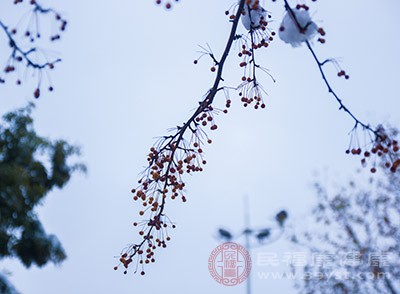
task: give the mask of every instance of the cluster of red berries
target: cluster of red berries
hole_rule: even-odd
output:
[[[248,67],[249,65],[256,66],[254,62],[254,50],[263,47],[268,47],[269,43],[267,41],[263,40],[259,42],[261,43],[250,45],[253,47],[248,48],[248,44],[242,44],[241,49],[242,50],[238,53],[238,57],[242,58],[242,60],[239,64],[239,67],[241,67],[250,72],[252,72],[252,70]],[[244,81],[243,79],[242,77],[242,81]]]
[[[248,50],[248,45],[242,43],[241,50],[237,55],[243,59],[238,66],[244,68],[244,74],[241,79],[242,83],[239,87],[240,90],[239,95],[244,107],[246,107],[254,102],[254,109],[265,108],[265,106],[262,100],[261,90],[255,77],[255,70],[260,67],[256,64],[254,59],[255,49],[259,48],[257,44],[253,44],[252,48]],[[269,43],[264,43],[267,45]]]
[[[29,50],[26,51],[22,50],[16,39],[19,30],[16,28],[10,29],[2,23],[1,27],[6,33],[11,51],[8,63],[4,69],[4,75],[0,77],[0,83],[6,83],[6,74],[17,73],[24,67],[33,69],[33,75],[37,77],[37,86],[34,90],[33,94],[35,98],[40,98],[41,92],[42,76],[49,77],[41,72],[54,68],[55,64],[61,60],[58,59],[48,62],[46,56],[42,57],[37,56],[33,58],[31,52],[38,52],[37,47],[33,47]],[[39,21],[40,17],[51,16],[56,24],[51,26],[58,28],[55,34],[49,37],[51,41],[55,41],[61,38],[61,33],[66,31],[67,21],[61,17],[61,15],[51,8],[44,8],[34,0],[30,0],[29,4],[33,6],[30,19],[34,21],[29,21],[28,26],[23,32],[23,36],[29,38],[30,42],[34,43],[40,39],[41,35],[39,31]],[[53,91],[54,89],[48,77],[47,82],[49,83],[48,90]],[[22,84],[21,79],[17,77],[16,82],[17,86]],[[13,4],[19,4],[23,2],[23,0],[15,0]]]
[[[240,90],[239,95],[244,107],[246,107],[254,103],[254,109],[265,108],[265,104],[263,102],[260,87],[254,75],[255,70],[259,67],[255,64],[254,55],[254,49],[258,49],[258,46],[254,44],[252,49],[248,49],[248,45],[242,43],[241,50],[237,55],[243,59],[239,64],[240,67],[244,68],[244,74],[241,79],[242,83],[239,87]]]
[[[14,56],[10,61],[10,65],[7,65],[4,70],[4,73],[7,74],[17,71],[17,63],[23,62],[24,58],[20,56]],[[55,67],[53,63],[45,63],[47,64],[43,64],[40,68],[40,70],[45,68],[50,69],[54,69],[54,67]],[[34,91],[34,97],[39,99],[40,95],[40,87],[37,87]],[[16,81],[17,86],[18,85],[22,85],[22,81],[18,78]],[[51,85],[48,87],[48,91],[52,92],[55,89]],[[0,78],[0,83],[4,83],[6,82],[5,78]],[[27,66],[27,68],[31,66],[28,61]],[[40,81],[37,83],[40,84]]]
[[[253,39],[254,40],[252,44],[251,45],[253,49],[259,49],[268,47],[270,42],[273,41],[274,37],[276,34],[275,32],[265,33],[259,33],[259,31],[256,31],[252,34],[254,34]]]
[[[52,9],[44,8],[40,5],[34,0],[29,0],[29,4],[33,6],[32,13],[34,15],[33,20],[34,18],[34,23],[30,22],[30,26],[25,30],[24,36],[30,38],[30,42],[34,42],[36,38],[41,38],[41,34],[38,30],[39,25],[38,20],[40,14],[44,15],[45,14],[53,15],[54,18],[57,24],[52,27],[57,27],[59,32],[55,33],[55,34],[50,36],[50,40],[53,41],[57,40],[61,38],[60,32],[64,32],[66,30],[67,22],[59,13]],[[14,0],[14,4],[19,4],[25,2],[22,0]],[[11,30],[11,34],[17,34],[17,29],[15,28]]]
[[[316,40],[322,44],[325,44],[326,40],[325,37],[326,33],[324,29],[321,27],[319,28],[318,28],[317,32],[318,32],[320,36],[320,37]]]
[[[350,77],[344,70],[340,70],[337,74],[338,77],[344,77],[345,79],[349,79]]]
[[[208,125],[210,125],[210,130],[216,130],[218,127],[215,122],[214,120],[213,113],[213,109],[211,106],[210,110],[212,111],[206,111],[202,113],[195,118],[195,122],[199,124],[203,127],[205,127]],[[196,142],[195,141],[195,145],[198,145],[200,144]],[[201,153],[203,153],[202,152],[198,152]],[[196,147],[198,146],[194,146]],[[199,150],[201,151],[201,149]]]
[[[164,208],[167,199],[174,200],[180,198],[184,203],[188,200],[184,194],[185,184],[181,178],[185,173],[190,174],[203,171],[202,166],[207,163],[203,156],[204,137],[209,145],[213,141],[208,138],[202,128],[210,125],[211,130],[217,129],[213,115],[214,109],[210,106],[206,107],[185,126],[178,128],[176,133],[172,136],[164,137],[160,143],[150,149],[147,159],[149,166],[144,176],[139,182],[139,187],[136,189],[132,189],[133,196],[133,200],[139,202],[143,208],[139,210],[139,216],[143,217],[147,214],[147,218],[139,222],[134,222],[133,225],[139,228],[138,234],[142,238],[141,242],[134,244],[123,251],[120,257],[120,264],[114,268],[116,271],[121,264],[125,269],[125,274],[130,264],[135,261],[139,264],[143,265],[155,262],[154,255],[155,248],[167,248],[167,242],[171,239],[168,233],[168,228],[175,228],[175,225],[165,213]],[[186,128],[190,128],[192,134],[188,141],[184,139],[183,135]],[[144,252],[143,248],[148,247]],[[140,273],[144,274],[144,270]]]
[[[297,4],[296,7],[296,9],[301,10],[299,9],[303,9],[307,11],[309,10],[309,6],[308,6],[305,4]]]
[[[270,42],[273,41],[274,37],[276,34],[275,32],[268,28],[268,21],[262,16],[261,16],[258,24],[249,31],[250,36],[245,37],[241,38],[247,42],[251,43],[250,48],[257,49],[268,47]],[[251,6],[250,10],[259,10],[259,5],[258,1],[254,1],[256,2]],[[231,14],[227,10],[224,14],[229,15],[230,20],[235,20],[235,14]],[[246,10],[242,10],[242,17],[246,15]],[[272,17],[269,13],[265,16],[270,19]]]
[[[242,97],[241,99],[241,103],[242,101],[244,107],[246,107],[254,102],[255,102],[254,109],[264,108],[266,107],[262,100],[261,96],[255,96],[251,98]]]
[[[223,111],[225,114],[228,113],[228,108],[230,108],[232,102],[230,98],[229,100],[227,97],[226,101],[226,105],[225,103],[226,110],[225,108]]]
[[[375,160],[373,161],[373,165],[370,170],[373,174],[377,172],[376,163],[376,158],[379,158],[382,166],[388,169],[393,173],[397,172],[400,167],[400,162],[399,151],[400,149],[398,141],[393,139],[389,138],[389,136],[383,132],[377,132],[377,137],[370,147],[364,151],[360,148],[353,148],[346,150],[346,154],[359,155],[363,155],[361,162],[364,167],[367,166],[367,161],[375,157]]]
[[[170,9],[172,8],[172,4],[171,1],[169,1],[164,4],[164,5],[166,9]],[[163,2],[162,0],[156,0],[156,4],[160,5],[164,3]],[[174,0],[174,2],[179,2],[179,0]]]
[[[124,274],[127,274],[127,271],[132,262],[136,261],[136,269],[140,264],[141,268],[141,275],[145,275],[144,266],[151,263],[155,263],[154,254],[155,256],[155,251],[158,247],[162,248],[166,248],[167,246],[166,242],[172,239],[168,236],[162,239],[158,238],[154,239],[153,235],[150,235],[146,243],[139,245],[135,245],[128,248],[126,252],[122,253],[119,259],[120,264],[114,267],[114,270],[118,270],[119,266],[123,265],[124,269]],[[147,245],[147,249],[144,248],[146,244]]]
[[[257,81],[250,79],[251,80],[246,79],[246,81],[241,86],[241,90],[239,93],[239,97],[241,97],[241,103],[242,101],[244,107],[247,107],[254,104],[254,109],[260,109],[258,108],[264,109],[266,106],[262,98],[261,91],[257,82]]]

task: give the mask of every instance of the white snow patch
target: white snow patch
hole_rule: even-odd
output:
[[[255,29],[259,27],[261,21],[265,21],[267,18],[267,11],[260,5],[257,6],[259,7],[255,10],[250,8],[254,5],[254,4],[256,0],[252,0],[250,4],[245,4],[244,9],[246,14],[241,16],[242,23],[246,30],[250,31],[252,28]]]
[[[299,28],[292,16],[289,12],[286,13],[281,24],[279,31],[279,37],[286,43],[290,44],[294,47],[300,46],[303,42],[311,40],[315,35],[317,33],[318,29],[317,25],[313,22],[308,11],[306,10],[293,8],[292,10],[298,23],[303,29],[301,32]]]

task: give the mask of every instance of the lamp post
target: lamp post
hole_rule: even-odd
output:
[[[289,214],[284,210],[279,211],[275,216],[274,221],[274,225],[258,229],[251,228],[250,223],[250,214],[248,197],[244,197],[244,229],[239,233],[235,235],[230,231],[226,229],[220,228],[218,230],[218,239],[223,240],[229,242],[244,237],[245,248],[250,252],[251,248],[255,248],[254,244],[261,246],[272,243],[278,239],[283,234],[284,228],[284,224]],[[249,275],[246,281],[246,293],[251,294],[251,275]],[[272,238],[271,232],[276,229],[280,231],[276,238]],[[252,244],[252,239],[256,240]]]

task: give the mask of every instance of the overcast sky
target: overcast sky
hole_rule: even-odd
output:
[[[243,229],[243,196],[249,195],[252,226],[266,226],[279,209],[288,209],[292,225],[303,227],[315,196],[311,186],[317,172],[329,184],[339,183],[359,168],[358,159],[345,155],[353,122],[345,113],[338,111],[338,105],[328,93],[310,54],[304,46],[294,49],[279,40],[274,41],[268,49],[258,52],[258,61],[276,78],[276,84],[266,75],[258,75],[269,95],[264,97],[268,108],[261,111],[243,108],[237,95],[232,93],[232,106],[229,115],[217,117],[218,131],[212,133],[213,144],[204,151],[208,162],[204,172],[187,178],[188,203],[173,202],[167,209],[168,215],[178,224],[168,248],[157,252],[157,263],[147,268],[145,277],[113,271],[120,249],[138,239],[131,225],[137,218],[138,208],[131,198],[130,191],[146,163],[146,154],[156,138],[188,118],[202,96],[211,87],[214,76],[209,70],[211,62],[204,57],[198,66],[192,65],[200,46],[208,43],[217,57],[222,53],[231,26],[223,12],[237,0],[211,1],[181,0],[171,12],[156,6],[152,0],[134,1],[46,1],[61,11],[69,21],[68,30],[55,49],[64,61],[51,73],[56,92],[42,95],[34,112],[35,126],[39,134],[55,139],[63,138],[82,147],[84,161],[90,170],[87,176],[75,175],[65,189],[52,191],[38,212],[46,230],[57,235],[68,253],[68,259],[60,266],[47,265],[42,270],[35,267],[27,270],[16,260],[3,260],[0,267],[12,272],[11,280],[21,292],[26,294],[109,293],[156,293],[162,290],[168,293],[244,293],[244,285],[231,288],[221,286],[210,277],[207,267],[208,256],[218,243],[213,237],[217,227],[223,226],[237,233]],[[337,78],[333,67],[327,70],[332,83],[349,108],[363,120],[373,125],[383,121],[400,126],[398,87],[400,62],[399,1],[337,0],[312,3],[311,13],[327,33],[325,45],[315,44],[316,52],[323,58],[338,57],[351,77],[348,81]],[[1,115],[32,100],[32,89],[29,85],[19,88],[12,83],[0,86],[0,109]],[[253,277],[254,293],[294,293],[288,281],[263,281]],[[234,85],[241,77],[236,68],[237,56],[231,54],[223,77]],[[284,13],[282,1],[267,1],[265,8],[271,11],[277,27]],[[252,252],[254,257],[259,250],[281,253],[292,249],[285,239]],[[0,18],[12,19],[24,10],[0,2]],[[220,95],[216,102],[223,106],[224,97]],[[1,47],[0,54],[5,61],[5,47]],[[255,267],[254,272],[266,270]]]

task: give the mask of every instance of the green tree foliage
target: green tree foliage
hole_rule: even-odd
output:
[[[35,211],[36,207],[43,202],[46,195],[55,187],[61,188],[66,185],[75,171],[85,171],[85,166],[81,164],[69,164],[68,159],[74,155],[79,155],[79,149],[62,140],[52,141],[37,135],[33,127],[33,121],[31,114],[34,106],[31,102],[27,107],[5,114],[0,129],[0,254],[0,258],[9,257],[18,258],[27,268],[34,264],[40,267],[49,262],[60,263],[66,258],[66,253],[56,236],[46,233]],[[0,278],[0,287],[6,287],[5,281]]]
[[[9,281],[5,275],[0,274],[0,293],[3,294],[19,294],[19,293]]]

